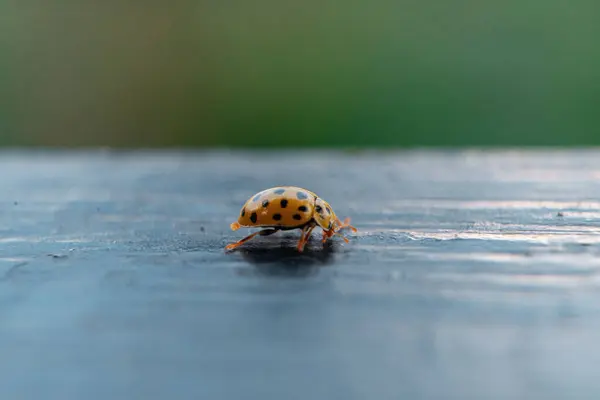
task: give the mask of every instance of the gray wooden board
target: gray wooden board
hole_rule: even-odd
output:
[[[596,398],[600,397],[600,151],[511,151],[481,152],[476,150],[445,152],[130,152],[3,152],[0,156],[0,399],[450,399],[534,399]],[[311,189],[330,202],[340,217],[350,216],[359,230],[346,245],[338,239],[323,248],[317,230],[304,255],[294,251],[298,231],[258,238],[236,252],[225,254],[222,247],[250,232],[228,230],[244,201],[256,191],[278,185],[297,185]]]

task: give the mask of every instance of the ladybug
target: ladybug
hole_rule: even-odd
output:
[[[350,228],[354,233],[358,230],[349,224],[349,217],[342,223],[338,218],[328,203],[309,190],[291,186],[283,186],[264,190],[253,195],[242,207],[238,220],[229,225],[234,232],[241,227],[260,227],[265,229],[254,233],[234,243],[227,245],[225,249],[230,250],[236,248],[257,235],[266,236],[273,234],[281,230],[301,229],[302,233],[297,245],[298,252],[302,252],[313,230],[317,225],[323,229],[323,238],[321,242],[325,243],[331,236],[339,235],[348,243],[348,239],[341,235],[340,230],[344,228]]]

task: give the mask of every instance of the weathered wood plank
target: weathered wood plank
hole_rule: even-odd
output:
[[[600,320],[600,152],[468,152],[330,153],[5,153],[0,156],[0,363],[0,399],[135,399],[232,399],[236,398],[289,399],[424,399],[453,398],[502,399],[596,397],[600,392],[598,331]],[[351,216],[359,231],[347,246],[339,241],[323,249],[317,237],[302,256],[294,252],[296,233],[259,238],[237,253],[225,254],[222,246],[247,234],[228,230],[245,198],[260,189],[281,184],[300,185],[315,191],[329,201],[341,216]]]

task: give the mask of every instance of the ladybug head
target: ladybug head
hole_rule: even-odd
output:
[[[317,197],[315,201],[315,205],[313,217],[316,223],[324,230],[328,231],[336,228],[337,222],[337,218],[330,205],[325,201],[321,198]]]

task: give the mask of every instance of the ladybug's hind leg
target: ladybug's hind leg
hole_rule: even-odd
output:
[[[230,244],[225,247],[225,250],[231,250],[238,247],[244,243],[248,241],[257,235],[266,236],[276,233],[279,229],[266,229],[253,233],[242,239],[237,242],[233,243]]]

